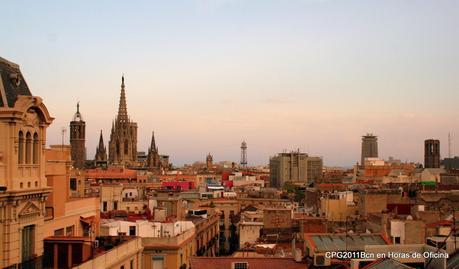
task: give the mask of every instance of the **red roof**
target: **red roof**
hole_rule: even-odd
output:
[[[269,268],[292,269],[307,269],[307,264],[303,262],[296,262],[291,258],[282,258],[260,257],[261,258],[249,257],[246,258],[242,257],[191,257],[191,268],[219,269],[233,269],[232,264],[235,262],[247,262],[250,269],[265,269]]]
[[[453,222],[449,220],[441,220],[439,221],[427,224],[426,226],[429,228],[435,228],[441,226],[452,226],[452,224]]]

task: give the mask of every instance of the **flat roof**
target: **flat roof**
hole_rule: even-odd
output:
[[[315,244],[316,252],[339,251],[343,251],[347,249],[349,251],[363,251],[365,246],[370,245],[387,245],[387,243],[381,235],[377,234],[348,234],[347,236],[344,234],[311,234],[306,236]]]

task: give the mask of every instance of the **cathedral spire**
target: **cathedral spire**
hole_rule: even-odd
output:
[[[100,132],[100,136],[98,149],[101,150],[105,149],[105,146],[103,141],[103,137],[102,130]]]
[[[151,151],[157,152],[157,149],[155,141],[154,131],[152,131],[152,137],[151,141],[150,150]]]
[[[127,106],[126,101],[125,87],[124,80],[124,74],[122,77],[121,90],[119,103],[119,107],[117,119],[121,122],[128,122]]]

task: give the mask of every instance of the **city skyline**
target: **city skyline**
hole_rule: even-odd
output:
[[[19,5],[6,2],[6,9],[20,9],[25,12],[10,12],[20,19],[9,20],[6,13],[6,26],[0,30],[5,39],[0,46],[4,57],[19,64],[35,94],[43,97],[55,121],[48,130],[48,144],[61,144],[61,127],[68,128],[78,100],[87,125],[86,141],[87,159],[93,159],[101,128],[107,144],[112,120],[117,111],[121,77],[125,73],[128,114],[139,124],[138,151],[147,151],[153,130],[160,152],[171,156],[171,163],[178,165],[204,160],[209,151],[216,161],[224,160],[239,161],[240,144],[244,138],[248,142],[248,165],[267,164],[270,157],[281,151],[299,149],[314,156],[323,156],[325,165],[351,166],[360,159],[360,137],[368,132],[378,135],[380,157],[393,156],[402,160],[422,162],[424,140],[428,138],[440,139],[442,157],[446,157],[448,131],[453,135],[452,155],[458,155],[457,128],[450,123],[459,115],[454,103],[458,96],[458,38],[453,31],[459,20],[455,14],[458,4],[451,1],[415,1],[416,5],[407,2],[375,3],[369,5],[362,1],[352,1],[345,4],[334,1],[295,1],[285,4],[268,1],[263,5],[241,1],[190,1],[173,4],[140,2],[134,6],[119,2],[113,6],[100,1],[89,6],[57,3]],[[323,20],[331,15],[335,20]],[[69,142],[68,132],[64,141]]]

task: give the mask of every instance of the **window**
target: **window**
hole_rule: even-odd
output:
[[[103,212],[106,212],[107,210],[107,203],[105,200],[103,203]]]
[[[66,227],[66,236],[73,236],[74,234],[74,225]]]
[[[19,164],[23,164],[24,162],[24,155],[23,157],[24,151],[24,135],[22,131],[20,131],[19,134],[19,139],[18,144],[19,142],[18,149],[18,162]]]
[[[248,269],[248,263],[246,262],[234,262],[232,265],[232,269]]]
[[[396,244],[400,244],[401,240],[400,241],[400,237],[394,237],[395,243]]]
[[[64,236],[64,229],[62,228],[54,231],[54,236]]]
[[[38,187],[38,181],[35,181],[35,187]]]
[[[123,264],[120,268],[120,269],[124,269],[124,265]]]
[[[136,226],[129,226],[129,235],[131,236],[135,236],[136,234]]]
[[[119,202],[115,201],[113,203],[113,209],[116,210],[118,209],[118,203]]]
[[[39,143],[38,134],[36,133],[34,133],[33,140],[33,164],[38,164],[39,148]]]
[[[23,187],[23,183],[21,181],[20,186],[21,190]]]
[[[130,260],[130,269],[134,269],[134,260]]]
[[[70,190],[74,191],[78,190],[77,189],[76,179],[75,178],[71,178],[70,181]]]
[[[32,187],[31,186],[31,183],[29,181],[27,184],[28,188]]]
[[[31,149],[32,143],[32,137],[30,133],[31,132],[27,132],[26,137],[26,149],[25,147],[26,153],[25,155],[26,159],[26,163],[29,164],[31,163],[31,153],[32,147]]]

